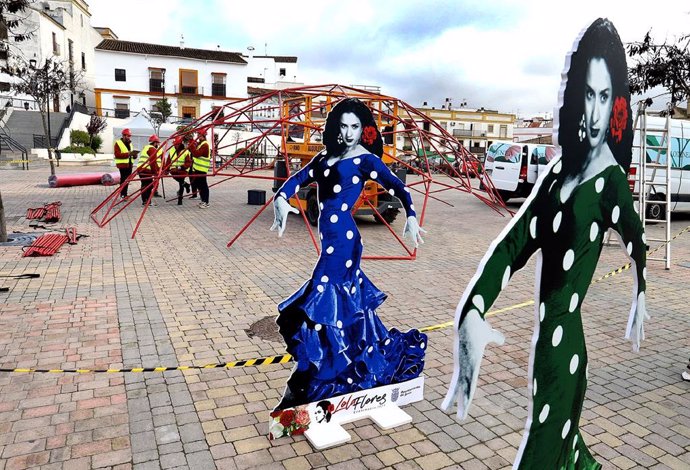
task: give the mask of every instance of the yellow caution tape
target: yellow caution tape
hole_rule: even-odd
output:
[[[289,354],[271,356],[223,363],[209,364],[201,366],[188,366],[137,368],[109,369],[32,369],[20,368],[14,369],[0,368],[0,372],[21,373],[130,373],[157,372],[212,369],[244,367],[256,367],[273,364],[285,364],[295,359]],[[534,300],[530,300],[518,304],[487,312],[485,316],[492,316],[512,310],[534,305]],[[631,268],[631,264],[629,263],[619,268],[614,270],[591,282],[591,285],[621,273]],[[454,321],[449,321],[440,324],[424,327],[418,330],[422,332],[429,332],[454,326]],[[690,231],[690,225],[672,237],[671,242],[684,233]],[[653,253],[665,245],[663,244],[653,250],[649,254]]]

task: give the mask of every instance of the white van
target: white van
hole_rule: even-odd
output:
[[[502,141],[494,141],[487,150],[485,161],[485,174],[490,177],[492,182],[505,202],[512,198],[527,197],[530,193],[539,176],[545,169],[548,162],[558,154],[557,146],[551,145]]]
[[[671,119],[671,176],[670,180],[671,196],[671,212],[690,212],[690,121],[675,119]],[[653,204],[653,200],[666,200],[666,188],[665,184],[666,170],[647,168],[646,173],[646,181],[659,182],[656,186],[652,183],[647,207],[647,219],[664,219],[664,204]],[[630,180],[636,180],[635,174],[639,170],[640,154],[640,133],[635,131]],[[666,150],[646,149],[646,162],[666,164],[667,159]],[[647,132],[647,145],[656,147],[664,145],[662,132]],[[666,124],[666,118],[647,116],[647,129],[663,129]],[[636,196],[639,192],[639,185],[635,183],[634,192]]]

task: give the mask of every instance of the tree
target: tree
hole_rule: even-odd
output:
[[[4,51],[8,51],[9,58],[9,43],[8,38],[13,36],[14,42],[21,42],[32,37],[33,31],[18,31],[24,18],[19,15],[25,12],[31,2],[30,0],[0,0],[0,28],[3,34],[0,37],[4,38],[0,42]],[[7,236],[6,221],[4,213],[4,207],[1,194],[0,192],[0,242],[7,242]]]
[[[167,120],[172,114],[172,108],[170,102],[165,97],[155,103],[155,109],[162,115],[163,122],[167,122]]]
[[[667,89],[671,96],[671,103],[674,105],[687,100],[687,110],[690,117],[690,35],[683,36],[675,43],[664,42],[660,44],[655,44],[651,36],[651,31],[648,31],[642,41],[629,43],[627,47],[630,55],[636,62],[634,66],[629,69],[629,75],[630,89],[632,93],[639,94],[657,86],[661,86]]]
[[[69,68],[64,62],[57,61],[53,58],[47,58],[42,68],[35,67],[34,60],[29,63],[23,58],[16,58],[7,66],[1,70],[14,78],[10,85],[12,90],[16,93],[31,96],[37,104],[41,115],[44,132],[48,145],[48,152],[51,174],[55,176],[55,168],[52,156],[52,148],[48,133],[47,119],[51,98],[59,97],[62,93],[79,86],[81,81],[81,72],[71,72]]]
[[[87,131],[89,135],[90,139],[89,145],[97,152],[98,151],[96,143],[100,139],[97,135],[107,127],[107,121],[103,118],[97,115],[98,114],[94,111],[91,116],[90,120],[86,127]],[[97,146],[100,147],[100,144]]]

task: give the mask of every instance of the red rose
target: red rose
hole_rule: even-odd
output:
[[[377,137],[377,133],[376,129],[372,126],[367,126],[363,129],[362,136],[362,140],[364,143],[368,145],[372,145],[375,141]]]
[[[271,418],[275,418],[281,415],[282,411],[283,410],[275,410],[270,413],[270,416]]]
[[[623,132],[627,126],[628,112],[628,105],[624,97],[617,97],[614,102],[609,128],[610,132],[616,143],[621,143]]]
[[[291,435],[301,435],[305,433],[306,428],[302,427],[299,427],[292,431]]]
[[[307,425],[310,423],[310,419],[309,414],[306,409],[300,409],[302,410],[298,410],[296,414],[296,418],[295,422],[299,425]]]
[[[295,413],[293,409],[287,409],[289,410],[284,410],[280,416],[280,423],[283,427],[287,427],[293,424],[295,417]]]
[[[335,409],[335,406],[332,404],[331,403],[328,407],[328,411],[329,413],[333,413]]]

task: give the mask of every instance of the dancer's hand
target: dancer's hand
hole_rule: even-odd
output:
[[[651,319],[647,311],[645,297],[645,292],[640,292],[637,298],[636,302],[634,302],[631,310],[626,332],[625,339],[632,341],[632,348],[634,352],[639,352],[640,345],[641,341],[645,339],[644,330],[644,320]]]
[[[458,406],[457,415],[460,419],[465,419],[476,389],[478,378],[479,370],[486,345],[490,343],[503,344],[505,339],[501,333],[491,328],[487,320],[482,319],[476,309],[468,312],[456,334],[455,353],[455,368],[447,394],[441,406],[446,412],[456,401]]]
[[[278,236],[281,237],[286,227],[287,217],[290,212],[298,214],[299,210],[291,206],[287,200],[283,196],[279,196],[274,199],[273,207],[274,205],[274,215],[275,217],[274,222],[270,229],[271,231],[278,230]]]
[[[415,216],[409,216],[404,227],[403,232],[403,237],[408,236],[414,244],[415,248],[419,247],[419,243],[424,243],[420,233],[428,233],[424,229],[420,227],[418,222]]]

